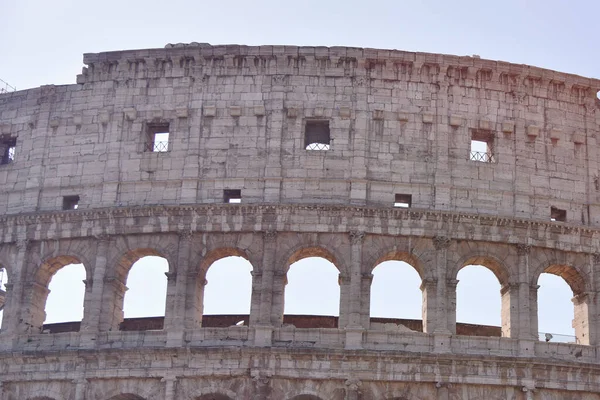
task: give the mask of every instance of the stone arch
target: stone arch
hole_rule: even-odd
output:
[[[93,261],[92,263],[93,249],[90,247],[91,239],[83,240],[66,240],[37,242],[31,246],[38,251],[29,251],[30,257],[29,261],[31,268],[28,272],[30,279],[34,279],[37,283],[47,285],[54,274],[62,267],[71,264],[83,264],[86,271],[86,280],[92,276]],[[45,283],[43,283],[43,275],[50,273]],[[42,281],[38,280],[42,277]]]
[[[259,305],[255,303],[259,296],[255,291],[254,284],[254,274],[256,267],[245,250],[233,247],[219,247],[209,251],[200,262],[198,281],[198,289],[202,295],[202,316],[205,312],[210,313],[206,304],[213,305],[216,303],[207,303],[207,286],[210,293],[214,294],[214,286],[210,286],[212,279],[209,279],[209,272],[215,263],[229,257],[239,257],[247,261],[250,267],[249,276],[246,272],[242,272],[243,276],[237,274],[241,271],[236,271],[227,276],[225,281],[230,283],[222,290],[225,292],[236,284],[244,283],[244,286],[239,286],[239,292],[232,293],[228,293],[236,296],[236,300],[241,301],[236,305],[241,307],[241,304],[248,305],[251,313],[252,308]],[[245,298],[247,288],[250,292],[250,297],[247,303]],[[247,314],[249,311],[238,311],[234,313]],[[236,276],[239,278],[236,282],[231,282]],[[239,264],[235,264],[236,269],[238,267],[245,268]],[[249,277],[249,286],[245,285]],[[212,270],[215,274],[219,275],[219,272]],[[218,313],[228,313],[223,310]],[[222,276],[220,283],[223,283]],[[230,267],[235,265],[231,264]]]
[[[135,262],[144,257],[149,256],[156,256],[161,257],[167,260],[170,273],[174,272],[175,263],[174,263],[179,245],[179,237],[175,234],[151,234],[146,235],[124,236],[113,237],[108,244],[109,254],[107,262],[107,278],[116,279],[124,283],[128,273]]]
[[[225,233],[221,234],[211,233],[205,233],[202,238],[202,246],[192,246],[193,259],[200,261],[196,263],[196,273],[200,275],[204,275],[212,263],[222,258],[230,256],[239,256],[244,258],[249,261],[252,266],[254,271],[260,270],[262,258],[263,248],[262,237],[261,233]]]
[[[190,400],[233,400],[237,398],[237,394],[229,389],[223,388],[217,388],[212,386],[203,388],[193,394],[190,398]],[[215,396],[217,397],[210,397]]]
[[[317,257],[322,258],[332,263],[337,268],[341,275],[345,274],[347,270],[345,263],[343,263],[343,258],[336,251],[322,245],[301,244],[288,250],[282,258],[283,262],[279,265],[283,266],[283,273],[287,273],[292,264],[303,259],[311,257]]]
[[[589,290],[591,282],[587,282],[585,278],[588,275],[581,269],[580,265],[587,265],[586,257],[578,256],[572,256],[556,257],[554,253],[550,255],[545,252],[536,254],[538,261],[533,268],[530,283],[532,286],[536,286],[541,274],[546,273],[556,275],[564,279],[573,292],[574,296],[579,295]]]
[[[513,278],[508,267],[504,262],[504,261],[492,254],[481,252],[476,252],[461,257],[453,266],[450,272],[449,277],[452,279],[457,279],[458,273],[465,267],[471,265],[480,265],[491,271],[496,277],[501,285],[505,285],[511,282]]]
[[[509,337],[513,331],[512,326],[516,321],[511,320],[511,288],[510,283],[517,278],[517,273],[511,274],[511,270],[507,261],[511,254],[506,247],[486,245],[483,249],[481,244],[461,243],[456,251],[456,257],[448,272],[448,277],[455,280],[459,284],[458,279],[458,275],[461,270],[467,266],[476,265],[482,266],[494,274],[500,286],[500,290],[498,294],[500,299],[500,310],[499,310],[501,330],[501,335],[505,337]],[[449,296],[454,297],[449,303],[457,305],[458,285],[452,289],[449,287]],[[454,312],[451,312],[453,329],[456,329],[457,311],[459,310],[455,307]],[[508,290],[503,290],[503,288],[508,288]],[[504,249],[505,253],[500,252]],[[475,322],[477,325],[481,322]]]
[[[50,292],[49,285],[52,278],[59,270],[68,265],[75,264],[83,264],[86,275],[85,280],[90,279],[91,273],[89,266],[76,256],[69,254],[62,254],[60,255],[52,255],[42,260],[33,275],[29,285],[28,296],[25,300],[29,305],[28,323],[33,331],[41,329],[46,319],[46,314],[45,310],[48,297]]]
[[[291,264],[302,259],[310,257],[319,257],[327,260],[334,264],[342,276],[347,275],[349,271],[348,267],[350,260],[346,257],[350,255],[348,244],[347,234],[285,234],[285,240],[279,240],[275,266],[279,273],[283,274],[287,273]]]
[[[229,247],[220,247],[211,250],[203,257],[200,263],[200,270],[201,276],[205,277],[209,268],[217,261],[224,258],[233,256],[243,258],[249,262],[252,266],[253,270],[255,269],[255,265],[250,259],[250,258],[245,250],[239,248]]]
[[[424,265],[418,256],[402,251],[393,250],[382,253],[373,263],[369,264],[371,274],[377,266],[382,263],[388,261],[401,261],[406,263],[413,267],[422,279],[426,278],[425,277],[425,270]]]

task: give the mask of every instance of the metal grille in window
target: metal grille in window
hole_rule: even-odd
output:
[[[168,141],[156,141],[152,143],[149,143],[148,148],[147,150],[153,152],[164,152],[168,151]]]
[[[330,149],[330,145],[329,144],[317,143],[311,143],[306,146],[306,150],[317,150],[321,151],[324,150],[328,150]]]
[[[308,120],[305,125],[305,139],[304,144],[306,150],[312,150],[323,151],[330,150],[330,145],[331,141],[330,134],[329,121],[317,120]]]
[[[16,138],[0,138],[0,164],[5,165],[3,164],[8,164],[13,162],[15,158]]]
[[[475,161],[491,163],[495,162],[494,160],[494,156],[491,154],[487,152],[471,151],[470,154],[470,159],[471,161]]]
[[[15,157],[15,147],[13,146],[14,147],[9,147],[8,152],[8,158],[9,162],[10,162],[14,161]]]

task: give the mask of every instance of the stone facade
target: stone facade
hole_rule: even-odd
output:
[[[600,399],[600,265],[600,186],[598,179],[599,81],[537,68],[466,57],[353,48],[216,46],[193,44],[154,49],[84,55],[85,69],[75,85],[51,86],[0,95],[0,264],[9,274],[0,344],[0,399],[150,400],[159,399],[373,400],[378,399]],[[286,271],[293,262],[314,255],[330,260],[340,271],[340,315],[335,327],[301,328],[282,323]],[[371,270],[384,260],[406,260],[423,278],[423,333],[383,329],[369,317]],[[253,266],[251,311],[246,326],[203,327],[202,303],[206,272],[214,261],[232,255],[245,257]],[[455,298],[458,270],[469,264],[481,264],[492,270],[502,285],[502,337],[457,335]],[[165,257],[169,264],[166,314],[162,330],[121,330],[126,277],[134,261],[149,254]],[[87,273],[84,317],[77,332],[41,333],[49,281],[58,268],[71,263],[83,263]],[[537,341],[537,279],[543,271],[562,276],[574,291],[576,345]],[[170,132],[167,144],[156,141],[155,133]],[[487,145],[486,151],[472,150],[472,139]],[[314,138],[324,147],[320,150],[306,150]],[[240,205],[222,203],[242,197]]]

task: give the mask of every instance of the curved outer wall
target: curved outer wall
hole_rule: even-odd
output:
[[[76,85],[50,86],[0,95],[0,140],[16,140],[14,161],[0,167],[0,264],[10,275],[0,344],[0,398],[5,399],[297,399],[600,399],[600,337],[599,298],[600,190],[598,166],[599,81],[537,68],[465,57],[368,49],[272,46],[252,47],[196,44],[159,49],[87,54]],[[285,274],[291,262],[314,254],[327,258],[340,270],[341,305],[338,328],[296,328],[282,325]],[[423,332],[384,332],[369,320],[371,270],[380,262],[391,259],[411,262],[423,279]],[[230,255],[244,255],[253,265],[252,303],[248,327],[202,328],[202,299],[206,271],[215,260]],[[502,337],[456,336],[455,309],[456,274],[463,266],[479,262],[494,271],[502,286]],[[127,271],[143,255],[161,255],[169,261],[167,308],[163,331],[119,332]],[[49,279],[61,266],[82,261],[87,272],[84,316],[79,333],[41,334]],[[576,345],[537,342],[537,278],[543,271],[562,276],[574,291]],[[306,121],[329,122],[331,141],[328,151],[305,150]],[[470,161],[470,141],[483,137],[491,143],[493,162]],[[148,151],[148,133],[158,126],[171,132],[167,152]],[[242,205],[224,204],[224,190],[241,190]],[[410,209],[392,208],[396,193],[413,196]],[[78,210],[63,211],[64,196],[79,196]],[[566,211],[565,222],[550,221],[552,208]]]

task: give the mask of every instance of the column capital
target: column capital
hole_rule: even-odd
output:
[[[510,282],[502,285],[500,291],[501,295],[503,295],[508,292],[510,292],[514,290],[518,290],[520,283],[516,282]]]
[[[176,272],[166,272],[164,273],[167,278],[168,282],[174,282],[176,280],[177,274]]]
[[[531,249],[531,245],[523,243],[518,243],[516,244],[517,254],[520,256],[524,256],[529,254]]]
[[[264,231],[263,232],[263,238],[265,242],[273,242],[277,239],[277,235],[279,233],[275,230],[266,230]]]
[[[369,282],[373,280],[374,276],[372,273],[362,273],[361,275],[361,279],[364,281],[369,281]]]
[[[345,386],[347,386],[349,390],[353,391],[357,391],[362,385],[362,381],[358,380],[360,379],[352,378],[350,378],[345,381]]]
[[[22,250],[27,250],[27,249],[30,244],[31,243],[29,239],[21,239],[17,241],[16,244],[17,249]]]
[[[451,242],[451,239],[446,236],[436,236],[431,240],[433,240],[433,244],[436,250],[439,250],[446,249],[450,246]]]
[[[93,279],[91,278],[87,279],[82,280],[83,284],[84,283],[86,289],[91,289],[93,286]]]
[[[362,243],[365,237],[365,231],[354,230],[347,233],[349,234],[350,242],[353,244],[358,244]]]
[[[111,237],[109,234],[105,233],[99,233],[101,234],[97,234],[93,235],[96,240],[100,242],[109,242]]]
[[[193,237],[194,233],[191,229],[182,229],[177,232],[179,239],[183,241],[191,241]]]
[[[345,274],[339,274],[338,278],[338,282],[340,286],[344,284],[350,284],[351,280],[350,276],[349,276]]]
[[[429,278],[423,278],[420,287],[421,291],[425,290],[424,289],[429,287],[430,288],[435,287],[437,284],[437,279]]]

